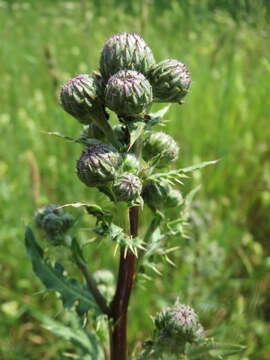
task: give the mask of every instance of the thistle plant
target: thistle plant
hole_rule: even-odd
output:
[[[216,162],[210,161],[179,169],[172,168],[179,155],[179,147],[172,137],[160,130],[168,106],[155,113],[149,112],[152,104],[156,102],[182,103],[182,99],[188,92],[191,80],[187,67],[177,60],[166,59],[156,64],[150,48],[138,34],[120,33],[107,40],[100,56],[100,72],[77,75],[65,83],[60,92],[60,103],[64,110],[84,126],[79,137],[73,138],[56,134],[82,147],[77,163],[69,165],[75,168],[82,187],[94,188],[110,201],[110,210],[95,204],[74,202],[66,205],[48,205],[36,211],[35,222],[45,247],[55,247],[55,251],[66,251],[80,274],[83,280],[69,278],[61,264],[54,262],[38,243],[31,228],[27,227],[25,239],[27,248],[35,273],[47,289],[58,292],[64,307],[73,310],[78,318],[76,329],[67,332],[67,337],[78,349],[72,354],[72,358],[99,360],[107,360],[188,358],[188,345],[206,342],[198,316],[190,306],[177,303],[154,316],[152,337],[143,344],[138,352],[128,348],[127,339],[129,302],[132,293],[140,283],[139,274],[151,271],[157,272],[159,261],[163,259],[170,263],[167,253],[172,251],[169,238],[177,236],[180,240],[186,235],[185,226],[187,221],[186,200],[183,189],[184,182],[190,172]],[[108,238],[112,247],[116,247],[119,258],[118,274],[113,274],[107,269],[95,270],[86,260],[89,247],[85,247],[80,237],[76,217],[69,212],[81,211],[82,207],[88,215],[96,219],[96,223],[91,229],[97,239]],[[139,228],[145,207],[151,208],[152,218],[144,231]],[[120,123],[114,125],[110,122],[113,111]],[[172,218],[171,208],[177,216]],[[123,225],[128,217],[128,226]],[[86,325],[84,320],[91,319]]]

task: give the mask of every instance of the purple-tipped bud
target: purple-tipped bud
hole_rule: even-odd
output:
[[[159,348],[160,352],[165,353],[173,353],[176,355],[177,353],[181,354],[184,350],[184,346],[188,343],[193,343],[199,341],[203,336],[203,329],[200,323],[197,315],[191,307],[183,304],[176,304],[175,306],[168,308],[161,312],[156,315],[155,320],[155,340],[156,344]]]
[[[122,161],[122,157],[120,153],[113,147],[108,145],[102,144],[93,145],[84,150],[80,158],[77,162],[77,174],[80,180],[88,186],[90,187],[94,187],[103,185],[108,182],[114,180],[117,170],[120,166]]]
[[[99,74],[94,72],[94,73],[90,75],[86,74],[81,74],[76,76],[68,81],[62,88],[60,94],[60,101],[62,106],[64,110],[84,124],[88,124],[92,121],[100,119],[107,119],[107,116],[105,112],[104,101],[104,84],[102,79]]]
[[[181,103],[182,98],[187,94],[190,86],[191,80],[190,74],[186,66],[182,63],[176,60],[172,59],[166,59],[157,64],[153,65],[149,72],[147,76],[152,86],[153,90],[154,102],[170,102]]]
[[[143,148],[143,157],[145,161],[148,161],[158,156],[159,156],[156,162],[156,166],[160,168],[168,167],[172,161],[175,161],[178,157],[179,147],[172,137],[162,132],[154,132],[144,141]]]
[[[150,68],[155,62],[154,57],[150,48],[140,36],[136,34],[123,32],[123,33],[116,34],[110,37],[105,44],[101,54],[100,63],[100,71],[105,81],[107,81],[109,78],[120,70],[134,70],[138,71],[143,74],[147,74]]]
[[[148,80],[144,76],[144,75],[136,71],[128,70],[121,70],[110,78],[107,84],[105,92],[105,100],[106,106],[115,112],[119,115],[124,116],[134,116],[145,113],[149,108],[152,102],[152,88]]]
[[[135,200],[139,197],[142,190],[142,185],[140,180],[139,177],[130,173],[127,173],[122,175],[116,179],[113,185],[113,190],[117,200],[119,201],[123,201],[128,202]]]

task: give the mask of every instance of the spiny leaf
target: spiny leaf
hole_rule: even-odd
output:
[[[65,140],[71,142],[79,143],[86,146],[99,144],[102,143],[98,140],[91,138],[73,138],[62,134],[58,132],[54,132],[42,131],[42,133],[52,136],[53,136],[64,139]]]
[[[150,129],[152,125],[153,126],[160,123],[163,117],[167,112],[169,109],[171,105],[168,105],[166,106],[160,110],[154,113],[151,113],[147,116],[149,116],[149,119],[148,124],[151,125],[147,127]]]
[[[28,255],[30,256],[32,263],[33,270],[48,290],[54,290],[61,294],[61,299],[65,308],[70,308],[75,305],[77,313],[81,315],[90,310],[94,310],[96,312],[100,312],[91,294],[75,279],[69,279],[64,274],[64,269],[61,264],[57,263],[54,266],[48,262],[50,261],[44,257],[44,253],[41,247],[37,243],[30,227],[27,226],[25,236],[25,243]]]
[[[214,160],[210,161],[207,161],[196,164],[189,167],[184,168],[180,169],[180,172],[185,172],[183,173],[191,172],[195,171],[195,170],[203,168],[209,165],[217,164],[216,163],[220,161],[218,160]]]
[[[77,355],[73,354],[75,359],[104,360],[103,352],[98,342],[98,340],[95,334],[83,328],[80,324],[78,320],[73,313],[69,313],[70,320],[68,326],[45,315],[36,310],[31,307],[29,310],[33,316],[43,323],[47,329],[56,335],[64,339],[69,343],[72,343],[77,348],[81,350],[82,355]]]
[[[135,121],[128,123],[128,125],[127,126],[129,131],[130,137],[129,145],[128,147],[128,151],[130,150],[136,141],[142,134],[146,126],[145,122],[141,121]]]

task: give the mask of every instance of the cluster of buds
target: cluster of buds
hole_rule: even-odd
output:
[[[52,245],[56,246],[60,245],[64,245],[67,239],[66,235],[68,231],[73,225],[75,220],[72,215],[63,211],[63,209],[56,205],[52,204],[41,208],[36,211],[35,218],[35,222],[38,227],[44,231],[46,237]]]
[[[195,343],[203,339],[204,335],[204,331],[202,326],[200,323],[197,315],[191,307],[183,304],[177,304],[172,307],[170,307],[157,314],[154,320],[155,327],[154,334],[154,341],[155,347],[161,354],[184,354],[186,343]]]
[[[170,184],[162,182],[158,183],[149,182],[143,175],[142,167],[146,167],[137,152],[129,148],[130,132],[130,124],[140,121],[145,123],[149,121],[148,112],[153,102],[171,102],[182,103],[182,98],[187,94],[191,80],[189,73],[185,65],[175,59],[168,59],[156,63],[151,49],[139,35],[132,33],[119,33],[109,38],[102,49],[99,66],[100,70],[91,74],[80,74],[69,80],[62,88],[60,94],[60,101],[63,109],[81,122],[86,125],[81,136],[82,141],[87,145],[87,139],[95,139],[96,144],[88,146],[82,153],[77,163],[77,175],[82,182],[89,187],[107,188],[106,194],[111,193],[110,198],[116,201],[122,201],[133,204],[142,203],[142,199],[154,210],[181,205],[182,197],[179,191],[172,189]],[[141,142],[142,158],[144,162],[154,169],[166,168],[178,158],[179,148],[172,137],[162,132],[152,132],[145,137],[141,134]],[[121,122],[115,126],[110,125],[108,110],[115,112]]]

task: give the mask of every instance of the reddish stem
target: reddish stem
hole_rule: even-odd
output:
[[[127,326],[128,306],[135,274],[136,262],[136,256],[129,250],[128,250],[125,257],[125,248],[121,249],[120,257],[118,277],[116,292],[113,300],[111,304],[111,316],[113,320],[113,325],[111,335],[111,360],[127,360],[128,353],[127,344]],[[139,207],[133,207],[129,209],[130,233],[132,237],[136,237],[138,234],[138,223]]]

